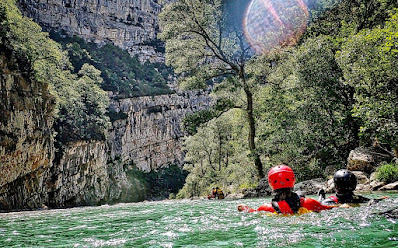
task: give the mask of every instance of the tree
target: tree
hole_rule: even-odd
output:
[[[183,188],[177,196],[183,198],[208,194],[212,187],[220,186],[224,187],[228,186],[228,190],[234,191],[243,186],[253,185],[253,180],[257,174],[253,164],[249,162],[248,151],[241,133],[245,131],[245,125],[242,121],[241,111],[237,110],[232,110],[218,118],[209,121],[199,127],[195,135],[185,137],[183,145],[186,150],[186,155],[184,169],[190,173]]]
[[[362,120],[360,129],[360,133],[365,142],[377,138],[378,142],[385,145],[395,151],[395,156],[398,157],[398,108],[397,104],[398,100],[398,40],[397,36],[398,32],[398,10],[396,8],[389,21],[387,21],[384,28],[375,28],[371,30],[364,30],[355,35],[350,36],[343,44],[341,51],[335,55],[344,74],[345,83],[355,88],[355,96],[356,102],[353,111],[354,115]]]
[[[224,82],[225,88],[235,95],[241,91],[244,97],[244,105],[234,106],[245,111],[248,125],[248,146],[254,161],[259,179],[264,177],[263,165],[256,149],[256,124],[253,111],[253,93],[256,85],[250,80],[250,76],[246,71],[246,65],[252,54],[249,45],[245,42],[243,31],[232,23],[226,10],[228,6],[221,0],[181,0],[165,6],[159,17],[159,23],[162,31],[158,36],[166,42],[166,63],[174,67],[176,73],[180,73],[179,82],[180,87],[187,89],[207,88],[208,83],[217,83]]]
[[[341,82],[342,72],[335,59],[335,53],[340,47],[333,37],[321,36],[308,39],[298,47],[279,52],[278,62],[270,74],[267,69],[259,68],[257,75],[266,74],[270,87],[262,87],[258,95],[260,105],[256,109],[260,125],[259,130],[259,147],[265,155],[269,157],[272,163],[284,162],[293,166],[297,173],[299,179],[305,179],[322,176],[322,169],[329,165],[336,166],[345,161],[349,151],[358,145],[358,126],[357,119],[351,116],[351,110],[354,103],[353,95],[354,91],[352,87]],[[263,62],[258,64],[267,64]]]

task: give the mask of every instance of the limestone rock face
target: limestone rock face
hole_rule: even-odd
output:
[[[89,142],[85,141],[77,141],[69,144],[64,150],[61,158],[57,165],[52,168],[51,174],[52,176],[49,185],[50,203],[50,207],[67,207],[83,205],[95,205],[106,201],[109,185],[109,178],[106,161],[107,163],[106,145],[104,142],[96,141]]]
[[[125,116],[113,122],[106,141],[74,141],[57,151],[54,146],[52,124],[55,101],[48,90],[47,85],[30,81],[26,70],[21,70],[11,54],[5,54],[0,48],[0,210],[33,209],[40,208],[44,205],[51,207],[68,207],[84,205],[94,205],[111,202],[123,202],[145,200],[145,189],[132,173],[134,166],[147,172],[169,164],[182,164],[184,156],[181,146],[182,133],[180,126],[182,118],[188,113],[208,108],[212,101],[206,92],[189,92],[166,95],[117,100],[110,92],[111,103],[110,110]],[[156,0],[18,0],[24,15],[31,17],[46,30],[61,30],[71,35],[77,35],[87,40],[102,44],[109,42],[129,51],[133,55],[139,55],[140,59],[155,62],[164,62],[164,55],[157,50],[159,44],[156,40],[158,29],[157,17],[162,5]],[[161,3],[170,2],[166,0]]]
[[[61,0],[20,0],[19,3],[24,14],[32,18],[45,29],[62,30],[71,35],[78,35],[86,40],[98,43],[110,42],[128,51],[133,55],[138,55],[143,62],[148,59],[153,62],[159,62],[164,61],[164,55],[155,49],[157,45],[156,38],[158,30],[158,21],[157,16],[160,12],[162,6],[158,0]]]
[[[181,165],[184,157],[180,139],[183,135],[180,129],[181,119],[188,113],[208,108],[211,104],[211,100],[207,92],[189,92],[167,95],[116,100],[112,98],[110,109],[115,112],[123,113],[124,118],[114,121],[106,141],[77,141],[69,143],[55,152],[52,130],[54,99],[50,94],[46,84],[31,81],[27,73],[19,69],[17,61],[9,54],[0,53],[0,60],[0,173],[0,210],[35,209],[40,208],[44,205],[51,207],[68,207],[86,205],[96,205],[104,203],[140,201],[145,200],[145,186],[130,173],[135,166],[144,171],[151,171],[172,163]]]
[[[388,190],[398,190],[398,180],[397,182],[391,183],[384,186],[379,189],[379,190],[383,191]]]
[[[69,143],[63,150],[61,158],[51,170],[51,176],[48,180],[49,207],[69,207],[87,205],[98,205],[103,203],[141,201],[145,199],[142,190],[137,185],[133,185],[134,180],[128,178],[127,173],[130,168],[125,168],[124,164],[117,161],[109,161],[109,147],[105,141],[78,141]]]
[[[23,68],[21,61],[17,61],[12,54],[0,49],[0,169],[1,173],[0,180],[0,209],[31,208],[41,207],[40,203],[47,200],[48,196],[45,187],[45,178],[48,174],[48,170],[53,164],[52,162],[54,157],[53,140],[51,134],[51,129],[53,120],[52,113],[54,106],[54,98],[50,95],[46,84],[31,81],[27,72],[29,70]]]
[[[117,100],[111,100],[110,110],[119,113],[127,114],[127,118],[113,122],[113,128],[109,134],[110,155],[113,160],[119,158],[124,162],[133,162],[140,170],[147,171],[155,170],[160,167],[170,163],[179,164],[183,163],[184,154],[181,148],[181,143],[180,139],[183,135],[180,126],[182,118],[188,113],[208,108],[212,102],[207,92],[187,92],[167,95],[142,97]]]

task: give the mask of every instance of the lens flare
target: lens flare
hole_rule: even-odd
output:
[[[246,11],[243,24],[246,38],[255,51],[260,54],[265,53],[278,46],[285,46],[294,45],[304,32],[307,24],[309,14],[306,6],[302,0],[252,0]]]

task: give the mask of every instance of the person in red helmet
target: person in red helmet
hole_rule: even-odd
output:
[[[270,206],[269,204],[265,204],[257,209],[256,210],[246,206],[242,205],[238,205],[238,211],[251,212],[260,211],[273,212],[283,214],[291,214],[304,213],[312,211],[317,212],[328,209],[333,207],[323,205],[316,200],[297,195],[293,190],[295,182],[295,176],[293,171],[288,165],[282,164],[271,168],[268,174],[268,181],[273,191],[273,197]]]

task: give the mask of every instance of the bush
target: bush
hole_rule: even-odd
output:
[[[61,44],[68,53],[71,62],[77,74],[80,67],[85,63],[95,66],[101,73],[101,77],[103,78],[102,89],[115,92],[126,97],[148,96],[174,93],[167,84],[168,78],[173,76],[173,72],[171,68],[161,63],[152,63],[147,61],[142,63],[137,56],[132,57],[128,52],[114,45],[109,43],[103,46],[98,46],[97,44],[84,41],[83,39],[75,36],[70,37],[61,32],[51,32],[50,37]]]
[[[376,174],[376,178],[381,181],[388,183],[392,183],[393,182],[398,181],[398,163],[388,163],[390,164],[385,164],[377,168]]]

